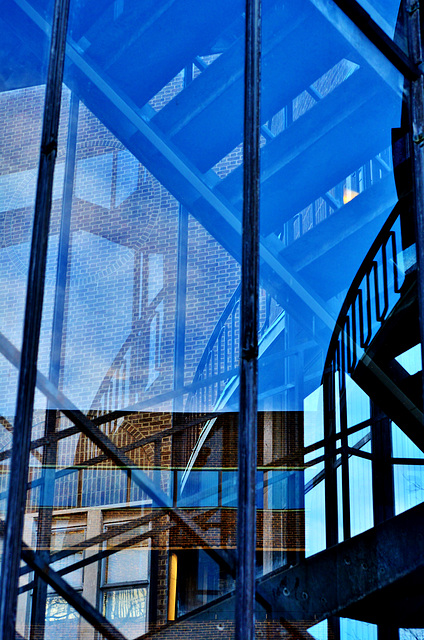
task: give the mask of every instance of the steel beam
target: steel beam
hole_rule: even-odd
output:
[[[408,101],[410,124],[412,131],[411,153],[413,176],[415,236],[416,241],[418,294],[419,320],[422,362],[424,363],[424,79],[422,74],[418,79],[411,80],[409,84]],[[422,68],[423,56],[422,33],[422,18],[419,3],[415,0],[405,0],[406,23],[411,59]],[[424,397],[424,375],[423,377],[423,399]]]
[[[363,533],[312,556],[294,567],[278,569],[256,581],[257,593],[262,596],[261,602],[268,602],[271,609],[267,611],[257,603],[257,618],[293,623],[302,622],[302,629],[311,627],[320,621],[335,615],[385,624],[389,610],[391,623],[396,627],[424,626],[423,606],[424,596],[422,590],[424,566],[424,503]],[[195,622],[205,620],[230,620],[234,604],[235,596],[234,592],[184,618]]]
[[[15,636],[15,625],[19,568],[26,495],[35,386],[36,386],[38,349],[42,316],[47,249],[58,134],[69,5],[69,0],[55,0],[45,99],[32,239],[28,276],[21,360],[20,365],[10,473],[0,589],[0,634],[3,640],[13,640]]]
[[[284,571],[276,572],[273,576],[259,580],[259,588],[263,589],[273,608],[274,615],[280,614],[288,620],[301,620],[318,622],[332,615],[344,615],[349,606],[355,605],[357,619],[366,619],[367,599],[379,594],[384,602],[384,588],[392,588],[418,571],[424,571],[424,538],[422,534],[424,523],[424,506],[422,504],[363,533],[313,556],[300,565]],[[376,607],[372,614],[373,622],[384,622],[390,609],[391,622],[395,625],[407,610],[407,601],[401,600],[406,593],[403,586],[386,607]],[[337,579],[329,581],[329,576],[334,575],[337,567]],[[363,607],[364,617],[360,618]],[[413,544],[408,544],[408,540],[413,540]]]
[[[421,71],[415,60],[409,58],[404,52],[369,15],[357,0],[332,0],[344,13],[377,48],[405,77],[412,80],[416,80],[421,75]]]
[[[22,559],[48,584],[62,597],[101,634],[108,640],[126,640],[126,638],[96,609],[72,587],[55,571],[50,566],[42,557],[34,552],[24,545],[22,549]]]
[[[49,378],[54,385],[59,386],[60,369],[62,349],[66,283],[68,267],[72,198],[74,181],[78,122],[79,100],[71,94],[68,121],[68,131],[62,204],[58,254],[50,355]],[[37,550],[48,558],[51,541],[51,533],[55,486],[55,469],[57,461],[57,446],[58,440],[54,438],[56,431],[58,416],[57,410],[51,408],[48,401],[45,419],[45,438],[47,442],[43,447],[39,510],[37,525]],[[47,584],[40,578],[36,576],[32,598],[30,632],[30,640],[37,640],[44,636],[46,603],[47,599]]]
[[[255,592],[256,516],[257,422],[258,330],[259,280],[259,195],[260,173],[260,97],[261,49],[261,0],[246,0],[244,111],[243,168],[243,210],[241,296],[241,332],[240,396],[238,442],[238,504],[237,527],[237,568],[236,583],[235,640],[253,640],[255,633],[255,618],[254,614]]]
[[[404,56],[399,48],[386,42],[384,47],[382,40],[385,40],[384,33],[369,16],[369,27],[366,34],[363,30],[366,21],[358,17],[359,4],[353,0],[310,0],[318,10],[351,45],[362,59],[374,69],[379,76],[401,96],[403,75],[405,74],[411,77],[419,77],[420,71],[414,63]],[[348,7],[350,3],[350,15],[344,12]],[[355,3],[356,13],[352,10]],[[343,9],[338,6],[343,4]],[[381,36],[378,40],[377,33]]]

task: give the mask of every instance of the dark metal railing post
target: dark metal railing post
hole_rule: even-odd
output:
[[[259,216],[260,102],[261,0],[246,0],[245,98],[244,105],[244,147],[242,260],[240,400],[239,421],[239,484],[238,495],[236,607],[235,617],[236,631],[235,640],[253,640],[255,629],[254,611],[255,583],[256,523],[255,482],[257,459],[257,383],[259,268]]]
[[[325,513],[326,535],[326,546],[331,547],[338,543],[338,511],[337,488],[336,457],[336,423],[335,390],[335,376],[337,375],[334,360],[328,366],[324,372],[323,379],[324,416],[325,462]]]
[[[0,598],[0,637],[4,640],[14,640],[19,572],[23,526],[27,488],[27,481],[38,351],[44,292],[45,273],[55,160],[57,152],[57,144],[69,5],[69,0],[56,0],[54,12],[44,111],[43,123],[31,250],[29,266],[23,337],[11,460],[7,509],[4,540]]]
[[[392,443],[391,422],[371,399],[371,414],[372,420],[371,427],[372,467],[373,506],[374,524],[375,526],[384,522],[395,515],[394,477],[392,459]]]
[[[336,436],[336,398],[335,379],[337,374],[335,358],[326,368],[323,375],[323,407],[325,450],[325,461],[324,465],[325,483],[325,513],[326,547],[332,547],[338,543],[338,514],[337,481],[336,452],[337,447]],[[331,616],[328,621],[329,631],[329,637],[340,640],[340,622],[339,618]]]
[[[409,112],[412,134],[411,151],[413,172],[414,190],[415,232],[416,240],[419,317],[422,362],[424,362],[424,78],[421,74],[416,80],[410,80],[408,84],[409,94]],[[405,0],[407,28],[409,47],[409,57],[417,66],[422,67],[423,56],[422,37],[422,19],[418,2],[414,0]]]

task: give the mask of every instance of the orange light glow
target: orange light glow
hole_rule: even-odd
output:
[[[358,197],[359,193],[355,191],[348,188],[344,187],[343,196],[343,203],[346,204],[353,200],[357,195]]]

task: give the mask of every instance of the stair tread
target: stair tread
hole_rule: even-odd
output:
[[[348,176],[373,156],[391,145],[390,133],[398,107],[394,94],[376,80],[370,85],[370,76],[359,69],[325,98],[263,148],[261,165],[262,179],[262,229],[265,234],[271,232],[282,233],[283,223]],[[237,168],[216,189],[227,197],[233,205],[240,206],[242,195],[239,185],[241,168]],[[370,127],[372,121],[378,121],[382,126]]]
[[[244,60],[244,38],[242,35],[228,51],[215,61],[182,92],[171,101],[155,116],[154,121],[202,171],[206,171],[236,147],[242,141],[243,125],[243,82]],[[301,13],[295,14],[282,5],[268,17],[274,27],[271,35],[263,34],[261,118],[265,122],[341,59],[348,49],[346,44],[340,36],[333,39],[331,48],[319,57],[311,54],[323,42],[319,27],[324,30],[325,24],[319,14],[313,15],[312,25],[310,20],[311,6],[305,16]],[[296,62],[293,69],[284,69],[284,82],[276,83],[275,78],[279,76],[288,52]],[[268,23],[265,15],[264,24]]]
[[[135,104],[141,107],[158,92],[198,55],[206,54],[221,32],[225,31],[230,23],[242,14],[243,6],[240,0],[229,3],[222,0],[207,4],[200,3],[196,0],[176,0],[158,5],[152,0],[147,3],[133,2],[125,12],[115,20],[106,20],[108,14],[113,11],[113,7],[108,8],[106,17],[90,29],[88,43],[85,53],[88,59],[105,72],[113,83],[128,95]],[[134,29],[134,25],[140,25],[139,29]]]

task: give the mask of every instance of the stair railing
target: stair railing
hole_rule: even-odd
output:
[[[395,207],[391,213],[374,241],[360,267],[349,289],[337,319],[327,354],[325,369],[333,368],[340,371],[340,375],[350,374],[354,371],[358,361],[371,342],[399,299],[408,268],[402,250],[402,238],[400,220],[400,207]],[[413,253],[414,244],[408,249]]]
[[[214,328],[201,357],[191,385],[192,389],[188,396],[185,409],[184,424],[178,425],[177,431],[185,431],[186,445],[188,456],[196,443],[204,425],[229,380],[238,375],[239,353],[240,302],[241,288],[240,284],[234,292]],[[90,408],[89,417],[101,422],[103,431],[110,436],[118,429],[123,417],[118,415],[119,410],[140,400],[141,382],[137,381],[136,368],[139,361],[143,327],[140,319],[135,325],[114,359],[102,381]],[[269,327],[273,313],[271,296],[262,292],[260,303],[260,316],[261,326],[258,333],[261,338]],[[88,441],[83,441],[79,447],[79,456],[87,460],[98,455],[97,448]],[[161,434],[158,434],[156,447],[160,449]],[[199,415],[205,414],[205,421],[199,420]],[[111,413],[111,419],[106,419]]]
[[[228,381],[234,376],[238,375],[239,357],[239,345],[241,284],[239,284],[220,317],[208,341],[195,373],[192,384],[196,388],[188,396],[185,410],[190,413],[201,413],[209,411],[213,411]],[[257,338],[261,338],[270,326],[272,313],[271,296],[263,292],[259,302],[259,315],[261,323]]]
[[[322,380],[324,404],[324,471],[326,503],[325,512],[327,547],[334,544],[340,539],[342,523],[342,536],[344,540],[352,535],[351,518],[351,487],[349,458],[353,451],[349,441],[350,428],[348,406],[351,401],[349,397],[348,376],[353,376],[360,361],[367,355],[372,358],[373,343],[379,331],[394,309],[408,283],[407,277],[415,262],[415,245],[404,246],[402,235],[401,214],[403,203],[398,203],[392,211],[375,239],[354,278],[346,296],[337,319],[327,354]],[[372,411],[371,407],[366,422],[370,425]],[[356,451],[354,455],[368,455],[363,452]],[[340,440],[340,449],[336,445],[336,438]],[[339,513],[340,503],[343,507]],[[363,422],[364,429],[368,426]]]

